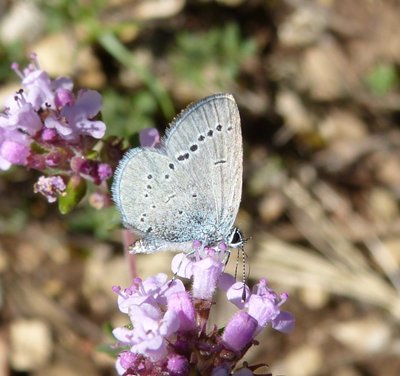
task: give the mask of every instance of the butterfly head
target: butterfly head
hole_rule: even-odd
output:
[[[246,240],[241,232],[237,227],[233,227],[230,232],[227,238],[227,245],[231,248],[242,248],[244,245],[246,241]]]

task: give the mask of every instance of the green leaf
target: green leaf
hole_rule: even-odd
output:
[[[66,214],[76,207],[76,206],[81,200],[84,196],[86,192],[86,181],[78,176],[73,176],[69,181],[64,195],[60,196],[58,203],[59,210],[61,214]]]
[[[382,96],[386,94],[396,87],[399,81],[398,75],[395,67],[393,64],[381,63],[376,65],[366,78],[366,83],[369,89],[376,95]]]
[[[110,233],[116,228],[120,226],[120,215],[115,206],[108,207],[101,210],[96,209],[86,205],[82,210],[76,210],[66,218],[67,223],[70,231],[75,232],[92,233],[97,239],[109,239]]]
[[[257,55],[257,45],[255,39],[247,38],[241,35],[238,25],[234,23],[227,23],[221,27],[212,29],[202,33],[182,32],[177,35],[176,44],[175,48],[170,53],[169,60],[175,75],[180,81],[192,83],[199,87],[210,86],[210,83],[216,87],[223,89],[234,83],[237,79],[242,65],[246,59],[253,58]]]

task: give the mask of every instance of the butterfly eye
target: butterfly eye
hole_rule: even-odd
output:
[[[244,239],[242,234],[240,230],[239,229],[235,227],[236,228],[233,228],[229,236],[228,243],[228,245],[232,248],[238,248],[242,247],[244,243]]]

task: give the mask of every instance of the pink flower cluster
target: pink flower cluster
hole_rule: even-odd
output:
[[[144,281],[138,278],[134,279],[132,286],[123,290],[119,287],[114,287],[114,291],[118,293],[118,304],[121,311],[130,317],[130,326],[115,328],[113,332],[118,341],[117,345],[121,350],[116,363],[117,372],[121,375],[159,375],[166,374],[174,376],[190,375],[193,370],[202,375],[252,375],[256,367],[246,366],[236,370],[238,362],[255,342],[254,338],[268,325],[275,329],[287,333],[294,328],[294,318],[290,313],[279,310],[287,298],[287,294],[278,295],[267,286],[266,280],[262,279],[252,290],[241,282],[236,282],[234,277],[223,272],[226,254],[223,247],[197,249],[193,256],[182,254],[175,256],[172,265],[172,270],[182,277],[190,278],[192,282],[191,292],[186,291],[184,284],[178,279],[169,280],[165,274],[159,274]],[[214,304],[212,299],[217,288],[223,288],[229,301],[239,308],[221,331],[209,324],[209,316],[211,308]],[[245,288],[245,299],[243,292]]]
[[[101,95],[93,90],[81,90],[75,95],[73,91],[73,83],[68,77],[62,77],[52,80],[46,72],[40,68],[36,55],[32,54],[30,64],[22,71],[16,63],[12,64],[12,68],[21,79],[22,87],[18,92],[6,99],[3,111],[0,115],[0,169],[5,170],[12,165],[20,165],[38,170],[45,173],[48,177],[41,177],[35,185],[35,190],[45,195],[50,203],[54,201],[65,191],[67,182],[72,176],[91,181],[98,185],[111,177],[113,172],[110,163],[101,161],[98,152],[94,151],[93,146],[105,135],[106,125],[101,121],[96,119],[102,105]]]

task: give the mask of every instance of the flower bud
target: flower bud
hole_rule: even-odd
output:
[[[247,313],[243,311],[240,311],[233,315],[233,316],[226,326],[222,336],[222,340],[229,349],[239,352],[247,345],[252,341],[253,337],[258,325],[257,320],[252,317]]]

